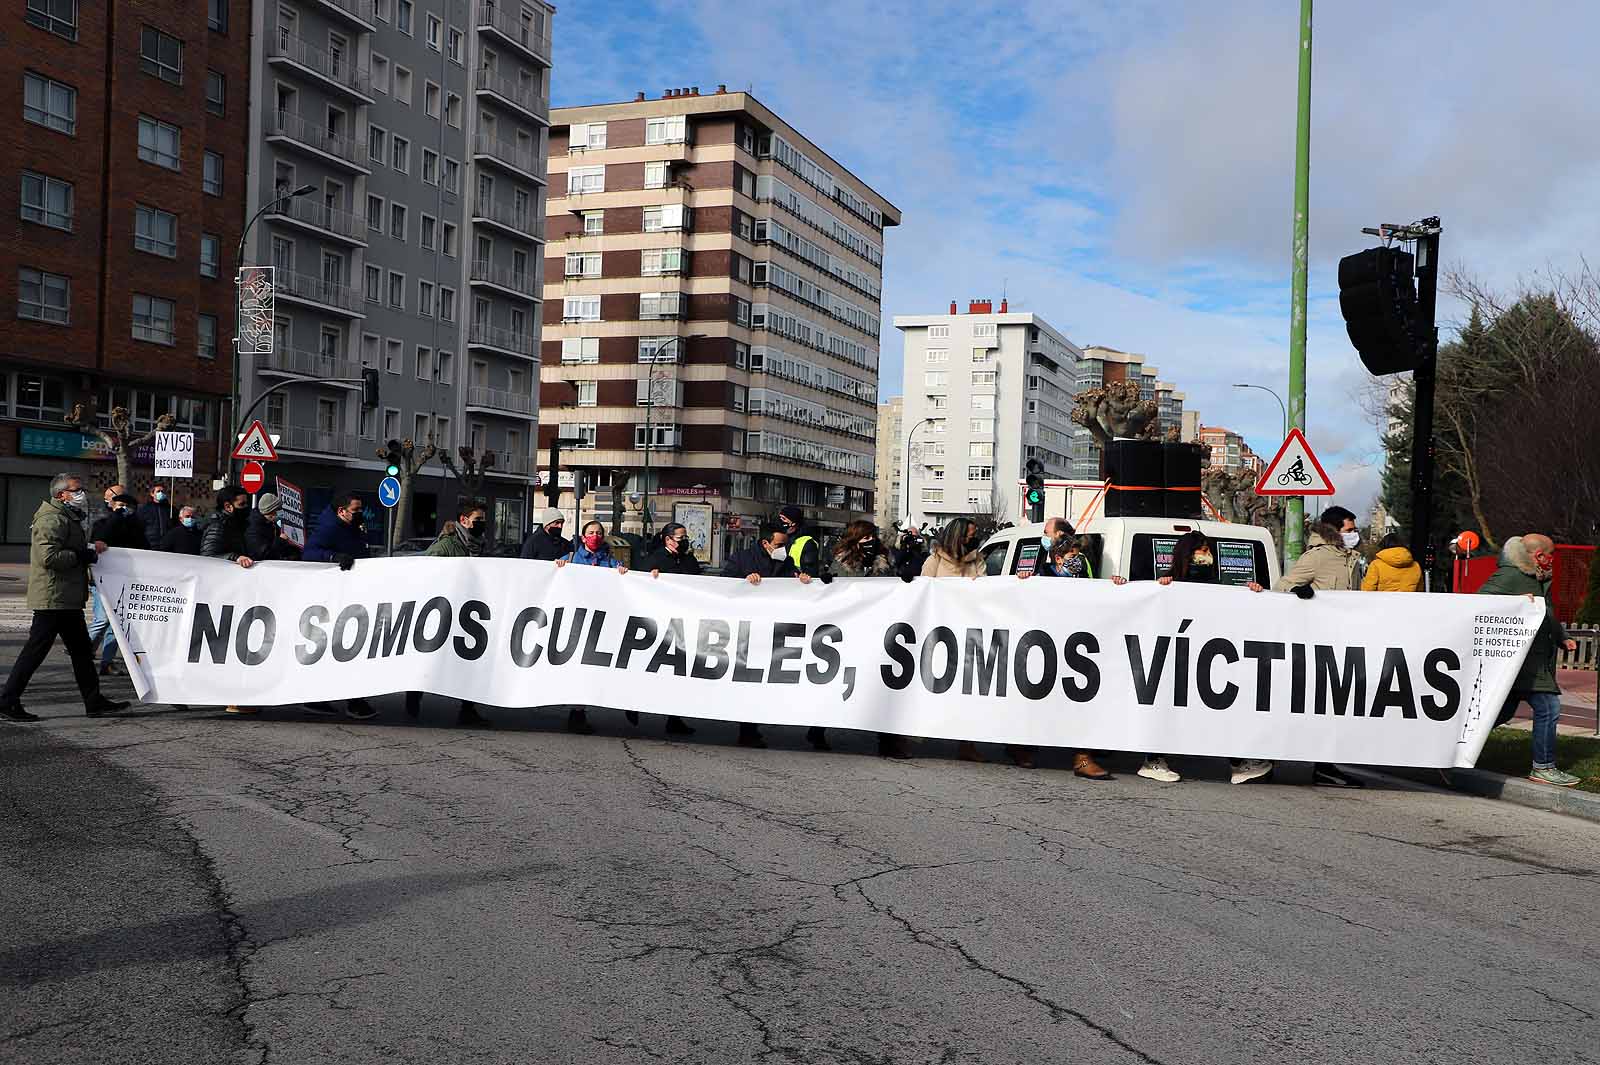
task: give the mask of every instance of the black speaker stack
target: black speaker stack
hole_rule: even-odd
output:
[[[1197,518],[1201,517],[1201,471],[1203,463],[1203,449],[1195,444],[1117,438],[1106,445],[1104,469],[1110,484],[1105,494],[1104,513],[1106,517]]]

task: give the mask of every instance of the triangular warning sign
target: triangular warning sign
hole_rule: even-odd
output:
[[[264,461],[276,461],[278,457],[265,427],[260,420],[255,420],[249,427],[232,452],[232,457],[238,459],[250,459]]]
[[[1255,486],[1255,493],[1264,496],[1306,496],[1333,495],[1335,490],[1331,480],[1321,466],[1300,429],[1293,428]]]

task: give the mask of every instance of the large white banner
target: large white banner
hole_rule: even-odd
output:
[[[1076,580],[956,579],[747,582],[711,577],[663,577],[508,559],[364,559],[351,570],[303,563],[262,563],[249,570],[219,560],[114,549],[104,554],[93,572],[141,700],[193,704],[277,705],[418,690],[505,707],[584,704],[734,721],[863,729],[910,735],[1090,749],[1445,767],[1472,766],[1543,616],[1544,604],[1519,597],[1321,592],[1312,600],[1235,588]]]

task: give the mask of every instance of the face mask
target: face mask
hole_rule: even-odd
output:
[[[470,534],[475,532],[478,526],[472,523],[464,522],[459,525],[464,531]]]
[[[1191,564],[1195,566],[1206,567],[1211,567],[1214,563],[1214,557],[1209,553],[1197,552],[1191,555]]]
[[[787,558],[787,552],[785,548],[781,547],[773,547],[769,553],[771,558],[775,561],[781,561]]]
[[[582,538],[584,546],[591,552],[597,551],[601,545],[602,539],[601,535],[597,534],[585,534]]]
[[[195,523],[195,518],[192,516],[185,516],[180,519],[181,523],[184,527],[193,527]]]
[[[125,504],[115,503],[111,505],[111,510],[116,513],[124,512],[127,509]]]
[[[1354,549],[1360,544],[1360,536],[1358,531],[1346,531],[1341,534],[1343,545],[1348,549]]]
[[[69,504],[80,509],[83,508],[86,502],[86,492],[82,490],[78,490],[70,495],[68,499]]]
[[[155,492],[153,497],[156,502],[161,502],[165,500],[166,496],[165,492],[158,491]]]

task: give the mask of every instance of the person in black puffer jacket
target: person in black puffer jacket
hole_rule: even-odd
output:
[[[659,546],[645,556],[642,568],[649,570],[652,578],[658,578],[662,573],[697,576],[702,574],[701,564],[695,555],[684,525],[673,522],[662,529]],[[693,734],[694,730],[678,715],[668,715],[664,732],[669,736],[685,736]],[[630,710],[624,713],[631,723],[638,724],[638,712]]]
[[[548,508],[541,515],[541,524],[533,529],[524,540],[520,552],[520,558],[543,561],[554,561],[564,558],[575,550],[573,542],[562,536],[564,517],[558,509]]]
[[[297,562],[302,560],[303,551],[286,536],[276,520],[281,510],[281,500],[273,493],[264,493],[259,496],[256,509],[249,511],[245,535],[246,555],[257,561],[276,560]]]
[[[249,516],[249,496],[243,489],[235,485],[227,485],[218,491],[216,497],[216,509],[204,531],[201,552],[204,556],[225,559],[248,569],[254,564],[246,548],[245,538]]]

